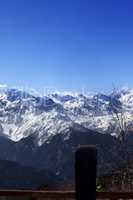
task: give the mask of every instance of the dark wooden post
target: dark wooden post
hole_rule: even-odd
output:
[[[96,200],[96,170],[97,156],[97,152],[95,147],[93,146],[84,146],[82,147],[81,147],[77,150],[75,158],[75,184],[76,196],[76,200]]]

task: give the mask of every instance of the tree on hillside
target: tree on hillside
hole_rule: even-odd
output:
[[[110,102],[111,109],[112,111],[112,115],[115,122],[115,124],[118,128],[116,133],[122,147],[125,151],[125,158],[123,159],[123,163],[124,162],[132,163],[132,156],[127,143],[127,136],[130,130],[129,127],[129,122],[131,119],[131,115],[129,114],[131,110],[130,111],[131,107],[128,105],[130,105],[130,101],[132,97],[127,93],[127,95],[125,94],[123,95],[124,99],[122,97],[119,91],[118,90],[114,90],[113,93],[112,98]],[[121,185],[128,179],[130,170],[128,165],[126,165],[125,169],[125,173],[122,173],[121,176]],[[119,97],[119,103],[117,104],[114,103],[113,97]]]
[[[117,137],[121,143],[125,143],[127,138],[127,134],[129,130],[128,122],[129,118],[129,110],[128,106],[127,106],[130,99],[130,97],[127,98],[124,103],[120,100],[114,100],[117,96],[119,93],[119,91],[116,91],[114,88],[113,95],[111,95],[110,102],[110,106],[113,120],[115,121],[115,124],[117,128],[117,132],[116,133]]]

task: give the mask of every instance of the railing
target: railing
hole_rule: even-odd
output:
[[[36,199],[40,198],[45,199],[75,199],[75,192],[73,191],[39,191],[17,190],[0,190],[0,197],[4,196],[7,197],[27,197]],[[96,198],[99,199],[108,199],[112,200],[123,199],[133,199],[133,192],[97,192],[96,194]]]

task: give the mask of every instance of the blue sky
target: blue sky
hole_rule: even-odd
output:
[[[19,0],[0,0],[0,83],[8,84],[10,86],[19,86],[39,88],[48,87],[54,87],[60,90],[80,90],[83,88],[90,90],[107,90],[113,86],[111,85],[122,86],[129,84],[132,88],[133,84],[133,1],[131,0]]]

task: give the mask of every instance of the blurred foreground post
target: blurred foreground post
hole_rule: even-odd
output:
[[[97,156],[97,152],[95,147],[93,146],[83,146],[78,149],[75,156],[75,182],[76,196],[76,200],[96,200],[96,172]]]

